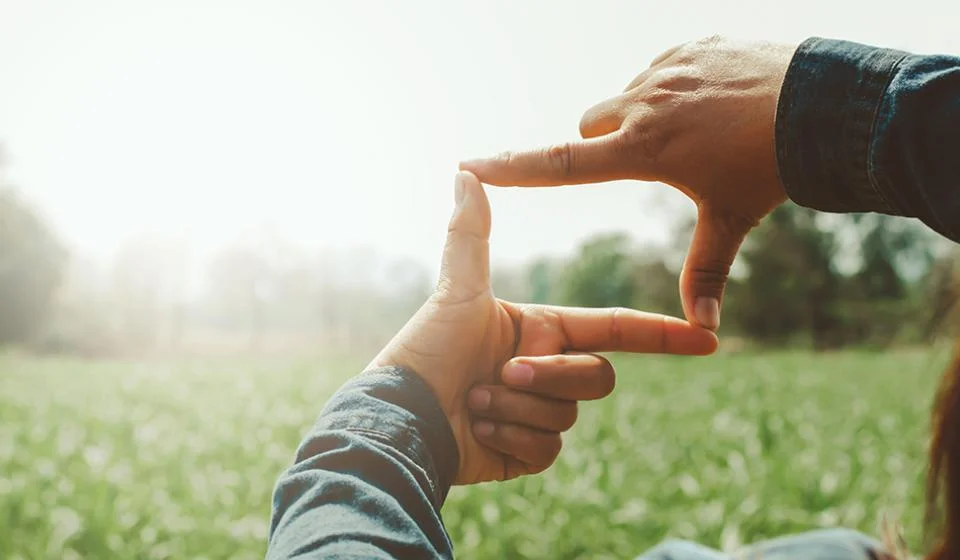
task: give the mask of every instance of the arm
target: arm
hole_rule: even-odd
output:
[[[780,178],[790,198],[801,205],[832,212],[870,211],[917,218],[949,239],[960,242],[960,57],[921,56],[842,41],[812,38],[800,45],[791,61],[781,91],[776,120],[776,141]]]
[[[380,368],[360,376],[344,385],[325,407],[319,419],[298,449],[295,464],[281,476],[275,490],[267,559],[306,557],[422,558],[452,557],[452,546],[441,521],[440,510],[458,467],[457,445],[446,418],[431,390],[415,375],[400,368]]]

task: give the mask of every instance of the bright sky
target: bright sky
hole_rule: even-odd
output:
[[[107,255],[128,235],[143,230],[189,234],[200,249],[234,239],[243,229],[267,222],[298,242],[311,247],[371,247],[387,255],[412,257],[432,266],[438,258],[452,204],[452,178],[460,158],[575,138],[581,112],[617,92],[658,53],[678,43],[716,33],[796,42],[810,35],[824,35],[925,52],[960,52],[960,8],[955,0],[891,0],[595,1],[370,2],[360,1],[76,1],[0,0],[0,138],[10,154],[9,179],[27,193],[79,250]],[[682,209],[682,198],[660,185],[620,184],[532,191],[492,190],[495,260],[516,261],[540,254],[566,254],[587,234],[625,229],[639,239],[662,239],[671,216],[655,207],[658,199]]]

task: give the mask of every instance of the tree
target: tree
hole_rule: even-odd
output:
[[[817,226],[814,211],[791,205],[783,205],[775,210],[751,235],[741,254],[749,274],[742,282],[742,295],[730,311],[745,335],[767,343],[786,343],[800,336],[808,336],[817,348],[834,345],[835,323],[834,308],[839,296],[839,277],[832,265],[835,241],[832,235]]]
[[[0,345],[24,342],[36,334],[47,318],[55,292],[61,281],[67,260],[67,253],[59,241],[37,213],[23,201],[14,190],[0,185]]]
[[[860,232],[860,255],[862,264],[855,276],[858,286],[865,297],[877,300],[901,300],[907,295],[908,287],[907,276],[919,276],[922,271],[928,269],[932,261],[931,240],[925,229],[919,227],[913,222],[899,218],[877,214],[852,215],[851,219]]]
[[[678,287],[678,271],[672,270],[668,267],[665,261],[666,255],[652,247],[643,253],[644,258],[634,264],[635,294],[632,306],[640,310],[666,314],[677,317],[684,317]]]
[[[549,304],[552,291],[552,284],[551,277],[553,274],[553,267],[550,261],[544,258],[540,258],[533,262],[529,268],[527,273],[530,289],[530,295],[529,299],[530,303],[543,304]]]
[[[586,241],[580,248],[577,255],[567,266],[562,279],[561,296],[564,304],[577,306],[598,307],[631,306],[634,302],[636,291],[636,281],[634,264],[630,249],[630,241],[628,235],[621,233],[598,235]]]

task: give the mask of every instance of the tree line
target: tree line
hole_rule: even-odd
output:
[[[129,239],[109,264],[97,263],[69,254],[64,244],[14,189],[0,188],[0,345],[26,345],[40,351],[100,355],[221,348],[226,352],[272,346],[328,347],[347,352],[372,349],[383,343],[427,297],[434,283],[429,272],[417,262],[388,260],[361,251],[309,252],[266,230],[239,240],[216,253],[200,270],[191,270],[190,246],[183,241],[144,236]],[[849,216],[825,215],[787,204],[770,215],[747,240],[735,264],[725,297],[721,332],[761,346],[800,346],[823,350],[853,345],[881,346],[926,342],[958,327],[957,302],[960,298],[960,253],[913,221],[874,214]],[[509,300],[595,307],[623,306],[682,316],[677,287],[680,264],[692,231],[692,221],[679,224],[671,246],[640,246],[626,233],[605,233],[586,240],[567,258],[537,259],[521,267],[493,267],[494,293]]]
[[[894,344],[924,343],[956,332],[960,322],[960,251],[915,221],[877,214],[825,215],[787,203],[776,210],[749,236],[735,262],[724,298],[721,334],[736,335],[755,345],[830,349],[856,345],[887,346]],[[602,234],[584,242],[570,260],[540,261],[494,278],[495,292],[509,294],[516,299],[596,307],[623,306],[682,316],[678,292],[678,278],[683,254],[692,236],[693,222],[684,222],[674,236],[676,243],[668,247],[637,246],[625,233]]]

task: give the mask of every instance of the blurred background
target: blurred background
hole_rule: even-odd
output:
[[[452,181],[459,159],[575,138],[581,112],[618,92],[659,53],[676,44],[711,34],[795,42],[815,34],[922,52],[960,53],[960,38],[946,22],[958,9],[947,1],[883,2],[505,2],[90,2],[0,0],[0,558],[259,557],[263,554],[272,483],[331,390],[372,356],[432,291],[453,199]],[[870,531],[885,504],[905,513],[909,534],[919,536],[923,441],[927,410],[944,352],[938,344],[958,332],[959,250],[912,220],[873,215],[829,216],[788,205],[777,210],[748,240],[734,268],[723,312],[722,356],[704,360],[619,358],[622,385],[610,400],[584,411],[592,426],[573,429],[561,462],[542,478],[454,491],[444,513],[463,557],[626,557],[669,535],[728,547],[785,531],[842,523]],[[621,183],[540,190],[489,189],[494,219],[491,247],[495,294],[509,300],[591,306],[624,306],[681,315],[676,281],[693,225],[693,206],[663,184]],[[595,519],[575,532],[568,529],[580,513]]]

